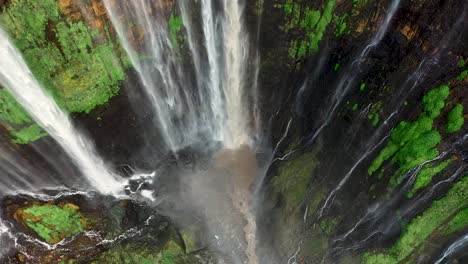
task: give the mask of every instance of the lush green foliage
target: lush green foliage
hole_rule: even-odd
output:
[[[311,153],[306,153],[294,159],[282,163],[279,169],[279,175],[273,178],[273,187],[275,191],[283,196],[286,207],[289,211],[296,210],[306,195],[307,188],[312,171],[315,166]]]
[[[102,44],[95,44],[105,42],[92,30],[82,22],[74,23],[61,16],[55,0],[34,1],[30,0],[12,0],[0,15],[0,19],[6,31],[12,36],[32,71],[38,79],[54,96],[58,104],[63,108],[71,112],[88,112],[98,105],[105,103],[113,96],[118,93],[120,83],[125,77],[124,71],[118,58],[114,51],[114,45],[110,42]]]
[[[32,125],[27,127],[22,128],[18,131],[11,131],[11,134],[14,138],[13,142],[17,144],[26,144],[41,138],[48,135],[44,132],[41,127],[35,124]]]
[[[423,102],[424,110],[415,121],[401,121],[391,133],[391,139],[385,147],[381,151],[372,163],[368,170],[368,174],[371,175],[375,172],[382,166],[384,162],[390,159],[400,167],[399,172],[400,175],[422,163],[437,157],[439,153],[436,147],[441,140],[441,136],[439,132],[433,129],[433,121],[439,116],[442,109],[449,94],[449,86],[442,85],[428,92],[423,98]]]
[[[433,202],[432,206],[421,215],[412,220],[404,229],[399,239],[390,249],[383,253],[368,253],[364,255],[363,263],[397,263],[404,259],[421,245],[426,239],[429,236],[439,228],[445,229],[447,221],[453,220],[452,224],[457,228],[450,227],[452,230],[460,228],[460,224],[466,226],[466,222],[458,224],[461,219],[466,219],[466,214],[458,215],[453,218],[453,215],[468,206],[468,176],[465,176],[449,190],[446,196],[437,201]]]
[[[285,3],[276,5],[277,8],[281,8],[287,16],[289,21],[285,28],[286,30],[297,29],[301,29],[305,34],[305,39],[301,40],[293,40],[290,44],[289,55],[293,58],[303,58],[310,54],[319,52],[319,44],[328,26],[332,20],[333,12],[335,6],[336,0],[329,0],[323,8],[323,11],[318,10],[314,10],[309,7],[304,7],[299,3],[297,3],[292,0],[286,0]]]
[[[447,122],[446,131],[449,133],[453,133],[459,131],[462,127],[464,123],[463,106],[462,104],[458,104],[448,113],[447,118]]]
[[[420,189],[424,188],[429,185],[432,181],[432,179],[434,176],[442,171],[450,164],[451,160],[447,160],[435,166],[426,166],[420,170],[420,171],[417,176],[416,180],[412,189],[407,195],[409,196],[407,197],[412,197],[414,193],[415,192]]]
[[[20,125],[31,122],[31,119],[24,109],[19,105],[13,97],[8,91],[4,89],[0,89],[0,120],[8,122],[14,124]]]
[[[4,89],[0,89],[0,120],[13,137],[15,143],[20,144],[26,144],[30,142],[38,139],[46,135],[37,125],[31,125],[32,121],[30,117],[26,112],[16,101],[13,97],[8,91]]]
[[[45,205],[34,205],[20,211],[21,217],[25,225],[33,230],[42,238],[50,244],[56,243],[63,239],[63,238],[78,234],[83,231],[86,225],[85,219],[79,211],[77,206],[70,204],[65,204],[60,206],[47,204]]]
[[[453,233],[458,232],[465,229],[468,225],[468,208],[465,208],[460,212],[452,219],[450,221],[444,229],[443,227],[444,232],[448,235],[452,234]]]

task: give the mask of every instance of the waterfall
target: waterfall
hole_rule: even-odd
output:
[[[309,139],[307,144],[312,144],[325,127],[329,125],[335,114],[338,108],[350,89],[354,84],[354,79],[358,74],[361,68],[361,64],[368,56],[369,51],[380,43],[388,29],[393,18],[395,14],[398,9],[401,0],[392,0],[391,4],[382,24],[380,25],[378,30],[373,36],[368,45],[364,48],[360,54],[351,64],[348,70],[345,74],[340,80],[331,99],[331,103],[327,110],[327,114],[324,121],[318,129],[314,133]],[[303,89],[299,90],[302,91]]]
[[[243,2],[222,0],[220,10],[216,9],[213,0],[203,0],[199,2],[182,1],[178,4],[181,17],[170,14],[168,4],[163,1],[152,3],[143,0],[126,2],[111,0],[104,0],[106,8],[122,44],[138,74],[145,92],[150,99],[157,124],[169,148],[174,151],[195,143],[201,139],[208,139],[212,141],[220,141],[228,148],[235,148],[250,142],[249,119],[247,109],[252,109],[245,103],[250,101],[245,92],[246,86],[249,49],[249,40],[243,21]],[[196,82],[189,80],[186,73],[189,66],[184,65],[185,54],[177,44],[178,39],[175,30],[185,33],[184,40],[188,45]],[[201,30],[198,29],[192,14],[194,6],[199,8]],[[175,29],[171,21],[178,21],[180,18],[184,31],[180,28]],[[201,46],[197,35],[198,31],[203,33]],[[170,16],[169,23],[165,22]]]
[[[91,185],[97,190],[103,193],[115,193],[121,190],[122,186],[119,182],[119,177],[112,172],[106,165],[103,160],[99,158],[90,140],[83,135],[75,128],[67,114],[62,110],[58,106],[52,98],[41,87],[27,66],[18,50],[14,46],[4,31],[0,28],[0,83],[9,91],[31,116],[49,135],[55,139],[58,143],[72,159]]]
[[[436,264],[442,263],[448,259],[452,254],[456,253],[464,248],[468,242],[468,234],[465,234],[464,236],[454,242],[445,250],[444,251],[442,255],[435,263]]]
[[[226,106],[227,118],[225,136],[225,144],[229,147],[235,147],[247,142],[248,133],[246,135],[247,123],[247,119],[244,113],[244,107],[242,104],[244,100],[243,88],[245,84],[245,69],[247,68],[248,42],[241,20],[242,14],[242,6],[236,1],[228,0],[224,0],[224,15],[223,27],[225,66],[225,79],[224,92],[226,99]]]

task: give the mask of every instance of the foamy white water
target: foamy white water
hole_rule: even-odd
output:
[[[224,94],[226,98],[225,106],[227,115],[224,144],[229,148],[233,148],[238,147],[248,141],[249,134],[247,125],[248,119],[245,113],[244,98],[245,74],[245,69],[247,69],[247,63],[249,47],[249,41],[242,21],[243,5],[238,1],[228,0],[224,0],[224,18],[222,26],[223,30],[225,66]]]
[[[4,31],[0,28],[0,82],[16,99],[39,125],[52,137],[54,138],[70,157],[93,187],[97,190],[103,193],[116,193],[120,191],[122,187],[119,177],[111,171],[97,154],[91,141],[83,135],[75,128],[67,114],[62,110],[58,106],[51,96],[41,87],[27,66],[21,55]]]

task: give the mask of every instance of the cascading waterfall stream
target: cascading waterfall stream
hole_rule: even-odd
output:
[[[214,10],[213,1],[205,0],[195,4],[185,0],[179,3],[182,22],[187,33],[187,41],[192,57],[196,81],[196,85],[186,79],[180,60],[180,53],[168,24],[155,16],[167,17],[163,10],[164,2],[159,0],[155,5],[142,1],[123,2],[108,0],[104,2],[117,33],[132,63],[137,71],[145,92],[151,100],[153,111],[157,117],[157,125],[170,149],[174,152],[199,140],[200,137],[222,142],[226,148],[235,149],[250,141],[250,130],[248,126],[247,109],[254,109],[246,105],[246,85],[249,48],[249,39],[243,24],[243,1],[222,1],[222,11]],[[190,9],[194,5],[200,7],[204,51],[198,46]],[[132,42],[132,38],[143,37],[141,48]]]
[[[181,22],[184,28],[195,75],[195,83],[188,81],[184,74],[187,70],[180,61],[181,52],[177,46],[175,37],[170,24],[157,16],[168,17],[164,10],[165,3],[157,0],[155,5],[141,0],[128,2],[103,0],[119,38],[138,74],[145,92],[151,100],[158,124],[165,141],[173,152],[197,142],[201,137],[210,141],[221,141],[225,149],[239,149],[250,143],[251,131],[249,127],[248,111],[256,108],[247,105],[249,95],[245,91],[249,77],[247,71],[250,48],[248,35],[243,22],[244,1],[224,0],[220,2],[205,0],[199,2],[183,1],[178,2]],[[237,208],[248,223],[244,228],[246,244],[245,250],[249,263],[254,264],[258,263],[256,255],[256,225],[251,206],[252,198],[248,186],[242,191],[243,195],[232,196],[233,204],[240,204]],[[199,8],[201,28],[197,28],[198,24],[194,20],[194,7]],[[132,37],[143,32],[141,47],[132,42]],[[202,33],[201,45],[197,37],[198,31]],[[219,9],[215,4],[220,4]]]
[[[21,55],[10,40],[4,31],[0,28],[0,82],[16,99],[26,110],[31,116],[50,136],[54,138],[71,158],[92,186],[97,190],[103,193],[117,193],[122,190],[122,184],[118,176],[109,169],[101,158],[99,158],[90,140],[80,133],[74,126],[68,116],[42,88],[31,72],[28,68]]]

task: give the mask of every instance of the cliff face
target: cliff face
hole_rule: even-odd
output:
[[[264,1],[260,36],[260,48],[262,60],[260,86],[264,95],[261,99],[266,121],[270,120],[272,142],[276,149],[264,188],[266,194],[263,201],[271,206],[262,213],[264,238],[269,238],[271,244],[265,254],[279,254],[275,257],[285,262],[295,260],[299,263],[319,263],[323,260],[334,263],[397,263],[403,261],[422,263],[432,263],[466,231],[467,221],[459,222],[466,215],[467,203],[457,200],[467,195],[466,190],[456,194],[457,190],[466,189],[466,145],[464,137],[467,131],[464,121],[467,101],[466,56],[466,27],[467,5],[461,1],[449,3],[438,1],[429,3],[421,1],[320,1],[312,3],[305,1]]]
[[[261,116],[263,142],[275,150],[261,189],[258,217],[260,247],[257,251],[261,257],[269,256],[272,263],[376,263],[435,263],[447,248],[468,231],[466,126],[468,38],[468,4],[462,0],[450,1],[390,0],[382,1],[360,0],[349,1],[335,0],[308,1],[304,0],[246,0],[245,17],[251,38],[257,45],[260,60],[258,108]],[[0,0],[0,22],[16,43],[34,74],[62,108],[72,113],[75,121],[95,139],[98,151],[114,164],[129,164],[134,167],[147,168],[154,159],[147,156],[148,148],[159,148],[158,136],[145,133],[145,125],[156,117],[147,112],[149,101],[141,95],[129,92],[140,89],[139,81],[117,38],[102,2],[98,0],[75,1],[67,0]],[[37,149],[56,146],[5,90],[0,89],[0,116],[2,145],[21,154],[46,171],[61,173],[38,153]],[[180,51],[182,62],[190,68],[190,53],[176,1],[158,1],[159,19],[166,19],[172,42]],[[134,28],[127,35],[132,46],[139,47],[146,37],[140,28]],[[122,251],[131,252],[134,246],[144,253],[145,249],[132,244],[120,246]],[[138,96],[139,106],[130,106],[129,95]],[[467,262],[466,256],[454,254],[451,258]],[[109,251],[100,258],[112,258],[115,252]],[[72,166],[65,160],[63,167]]]

